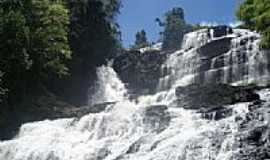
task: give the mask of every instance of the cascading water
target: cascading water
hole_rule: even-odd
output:
[[[233,29],[232,33],[224,35],[220,37],[213,37],[214,36],[206,29],[186,34],[183,41],[182,49],[170,55],[169,57],[162,67],[163,72],[166,71],[164,76],[160,81],[158,88],[159,91],[170,86],[183,86],[194,83],[229,83],[235,85],[240,85],[254,83],[261,85],[267,85],[270,80],[269,71],[270,71],[269,64],[269,52],[259,50],[260,35],[251,31],[242,29]]]
[[[232,108],[233,112],[231,116],[218,121],[208,120],[201,118],[201,114],[194,111],[176,107],[175,101],[176,97],[175,93],[175,87],[179,84],[188,84],[193,77],[192,73],[197,72],[196,65],[199,60],[193,51],[195,45],[203,45],[193,41],[185,42],[188,47],[186,52],[181,51],[172,55],[164,66],[170,67],[168,77],[171,83],[164,82],[164,78],[159,83],[166,83],[168,89],[158,92],[154,95],[144,96],[139,96],[136,102],[128,99],[126,87],[119,79],[113,69],[109,66],[103,66],[98,69],[98,90],[92,98],[96,103],[109,102],[115,101],[117,103],[103,112],[93,114],[91,113],[80,118],[60,119],[51,121],[49,120],[24,124],[21,128],[19,133],[13,140],[0,142],[0,160],[231,160],[235,158],[239,152],[239,147],[237,133],[241,125],[235,120],[240,118],[245,119],[245,115],[249,112],[248,107],[249,103],[241,103],[227,107]],[[178,54],[182,56],[182,60],[176,57]],[[186,60],[192,60],[192,63],[186,63]],[[183,67],[189,70],[183,70]]]
[[[102,66],[97,69],[97,74],[98,80],[97,78],[96,84],[94,90],[94,94],[91,95],[89,104],[95,104],[107,102],[117,102],[122,101],[128,98],[128,92],[124,85],[118,77],[117,74],[110,65],[106,66]]]

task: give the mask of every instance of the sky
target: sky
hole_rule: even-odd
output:
[[[117,19],[120,25],[122,33],[122,40],[125,47],[128,47],[133,44],[135,40],[135,36],[136,32],[143,29],[146,31],[148,40],[151,42],[155,42],[159,37],[159,33],[162,29],[157,24],[154,20],[158,17],[162,18],[166,12],[174,7],[182,7],[185,12],[185,17],[187,22],[192,24],[201,23],[209,23],[228,24],[236,22],[235,13],[236,8],[239,1],[235,0],[122,0],[122,7],[120,11],[121,12]]]

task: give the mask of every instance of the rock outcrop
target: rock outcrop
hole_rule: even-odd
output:
[[[52,120],[62,118],[72,118],[76,117],[79,118],[87,114],[92,113],[99,113],[105,110],[116,102],[109,102],[95,105],[91,106],[85,106],[79,107],[71,105],[61,100],[53,94],[47,92],[47,93],[42,96],[36,98],[27,102],[27,107],[17,110],[11,111],[6,114],[8,114],[6,120],[6,126],[1,130],[0,135],[0,140],[5,139],[9,139],[15,136],[23,123],[38,121],[41,121],[47,119]],[[22,105],[23,108],[23,104]]]
[[[253,91],[257,88],[251,87],[240,87],[232,86],[224,84],[208,84],[204,85],[195,84],[182,87],[178,87],[176,90],[177,102],[177,106],[182,108],[195,110],[201,113],[203,118],[217,120],[230,116],[231,116],[232,112],[232,108],[228,108],[225,106],[243,102],[247,102],[260,101],[260,96]]]
[[[184,86],[189,84],[202,83],[221,83],[237,85],[258,84],[256,85],[267,86],[270,80],[270,56],[269,51],[259,50],[260,35],[257,33],[242,29],[235,29],[225,26],[217,26],[210,28],[200,30],[186,34],[184,38],[181,50],[175,51],[163,51],[159,49],[153,49],[151,52],[151,47],[147,49],[143,49],[136,51],[129,51],[117,58],[114,63],[114,67],[123,81],[129,85],[129,89],[133,89],[134,92],[147,94],[152,93],[156,90],[166,90],[170,86]]]
[[[248,87],[240,87],[232,86],[224,84],[207,84],[203,85],[197,84],[193,84],[183,87],[179,87],[176,89],[176,93],[179,108],[180,107],[182,107],[186,109],[206,109],[213,108],[226,105],[229,105],[241,102],[249,102],[259,100],[260,98],[258,94],[254,93],[253,89],[252,89]]]
[[[120,77],[123,82],[128,84],[128,89],[132,92],[138,94],[142,93],[146,94],[153,93],[155,90],[161,76],[161,65],[163,64],[167,57],[167,53],[157,50],[150,50],[142,52],[134,50],[132,51],[128,51],[114,60],[114,68]]]
[[[160,132],[167,128],[169,126],[170,120],[170,116],[168,112],[167,111],[168,107],[163,105],[157,105],[155,106],[151,106],[147,107],[145,111],[145,115],[143,120],[144,124],[146,124],[148,126],[147,129],[150,130],[150,129],[156,131],[156,132]]]
[[[263,160],[270,159],[270,127],[269,122],[270,118],[269,97],[269,89],[267,89],[260,92],[262,93],[261,98],[263,101],[260,103],[253,103],[249,105],[248,110],[249,108],[249,113],[244,117],[240,117],[236,119],[236,123],[238,123],[240,127],[240,129],[236,136],[236,137],[239,141],[238,146],[240,149],[238,152],[237,159],[259,160]]]

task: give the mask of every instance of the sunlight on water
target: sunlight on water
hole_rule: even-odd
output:
[[[165,65],[171,69],[169,89],[158,92],[154,95],[145,95],[139,96],[137,102],[128,100],[128,91],[118,77],[115,71],[110,66],[103,66],[97,69],[98,79],[96,92],[91,99],[92,103],[113,102],[117,102],[114,106],[100,113],[86,115],[79,119],[75,118],[54,120],[54,121],[47,120],[39,122],[27,123],[22,126],[18,135],[13,140],[0,142],[0,160],[232,160],[234,156],[238,151],[238,147],[236,139],[236,134],[239,128],[239,123],[235,121],[236,117],[244,117],[248,112],[248,103],[241,103],[231,106],[226,106],[233,108],[233,113],[230,117],[217,121],[202,119],[200,114],[194,111],[177,108],[175,101],[175,87],[183,83],[187,84],[193,80],[192,75],[196,72],[196,66],[198,59],[195,52],[191,50],[184,53],[177,53],[182,55],[180,59],[174,54],[169,58]],[[194,32],[186,37],[184,48],[197,47],[195,46],[208,42],[202,30],[202,36],[197,42],[193,39],[198,35]],[[165,85],[164,79],[159,81]],[[164,108],[162,105],[169,106]]]

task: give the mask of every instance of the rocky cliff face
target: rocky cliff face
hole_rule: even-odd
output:
[[[202,84],[209,83],[227,83],[235,85],[257,84],[258,85],[268,85],[270,78],[269,74],[270,68],[270,55],[269,51],[264,51],[259,49],[258,44],[260,41],[260,35],[248,30],[238,29],[234,29],[224,26],[218,26],[212,28],[199,30],[185,35],[182,46],[182,49],[177,51],[165,52],[157,49],[151,50],[151,48],[143,49],[140,51],[129,51],[116,59],[114,67],[124,82],[129,84],[129,87],[138,91],[144,90],[146,93],[150,93],[156,90],[162,90],[166,89],[170,86],[183,86],[196,83]]]
[[[153,93],[156,89],[157,84],[158,86],[159,79],[162,75],[161,71],[161,67],[162,65],[165,61],[167,59],[168,53],[162,51],[158,49],[146,48],[139,50],[128,51],[124,54],[118,57],[114,60],[114,66],[113,66],[118,73],[122,81],[128,84],[128,89],[129,87],[130,92],[138,94],[141,93],[147,94],[149,93]]]
[[[233,84],[250,83],[254,82],[261,85],[266,85],[268,78],[268,58],[266,52],[258,50],[259,35],[245,30],[232,30],[224,26],[194,32],[186,35],[182,49],[174,52],[163,52],[155,47],[143,49],[139,51],[129,51],[115,60],[114,66],[120,74],[120,76],[114,71],[111,65],[98,67],[97,72],[98,79],[96,92],[92,97],[94,102],[92,107],[88,106],[77,108],[62,102],[53,96],[48,96],[39,100],[36,105],[37,111],[29,111],[26,118],[33,117],[28,115],[33,114],[37,119],[28,119],[23,122],[48,118],[57,120],[48,120],[23,124],[15,139],[7,141],[0,141],[0,159],[7,160],[67,160],[99,160],[103,159],[110,160],[204,160],[265,160],[270,158],[270,90],[255,86],[232,86],[228,84],[217,84],[221,82]],[[137,96],[133,98],[126,86],[119,78],[125,81]],[[154,94],[144,95],[148,92]]]

